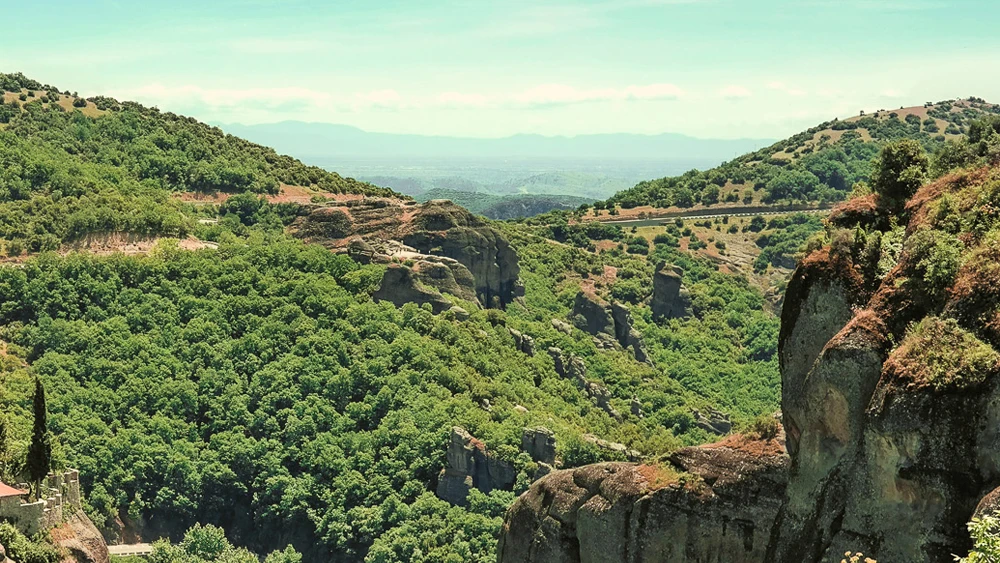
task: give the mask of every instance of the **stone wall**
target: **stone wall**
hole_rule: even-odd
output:
[[[31,502],[26,502],[20,497],[13,496],[0,499],[0,519],[9,521],[23,533],[30,536],[40,531],[52,528],[63,522],[64,516],[64,507],[80,508],[81,496],[78,470],[74,469],[59,473],[50,473],[45,480],[46,498]],[[28,490],[28,484],[20,484],[19,488]]]

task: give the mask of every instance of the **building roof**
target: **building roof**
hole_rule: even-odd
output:
[[[21,490],[10,486],[0,481],[0,498],[14,496],[19,496],[27,494],[27,491]]]

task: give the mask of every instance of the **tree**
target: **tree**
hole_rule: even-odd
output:
[[[47,425],[47,415],[44,388],[40,379],[35,378],[35,391],[33,399],[33,409],[34,417],[32,437],[27,456],[27,468],[29,476],[35,484],[37,498],[42,499],[41,483],[51,469],[52,461],[52,450]]]
[[[900,204],[912,196],[925,180],[929,166],[929,161],[922,147],[917,141],[906,139],[887,144],[883,148],[873,164],[872,184],[875,191],[887,200]]]

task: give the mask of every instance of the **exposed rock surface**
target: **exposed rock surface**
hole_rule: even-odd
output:
[[[788,457],[732,435],[715,446],[681,449],[669,459],[674,467],[700,477],[705,486],[653,486],[657,481],[631,464],[602,464],[554,473],[534,484],[507,513],[500,545],[500,562],[542,561],[822,563],[841,560],[845,551],[860,552],[883,563],[946,563],[967,552],[971,544],[965,524],[971,517],[1000,509],[1000,301],[1000,214],[996,212],[1000,189],[1000,167],[956,172],[920,189],[900,213],[897,202],[888,202],[907,223],[901,254],[883,244],[882,233],[854,229],[858,222],[870,229],[889,227],[888,210],[876,199],[865,204],[877,213],[833,213],[829,245],[810,254],[798,267],[787,288],[779,337],[783,419]],[[658,273],[660,298],[654,296],[659,316],[668,316],[667,299],[676,294],[679,280]]]
[[[550,430],[544,427],[536,427],[534,428],[524,428],[522,435],[522,449],[530,455],[533,461],[547,464],[551,466],[555,466],[556,444],[555,434]]]
[[[619,303],[608,303],[599,297],[595,295],[580,291],[576,296],[571,314],[571,318],[576,326],[582,330],[592,335],[598,348],[607,349],[613,349],[617,345],[627,349],[631,349],[636,359],[641,362],[648,362],[648,354],[645,349],[640,335],[633,325],[631,314],[627,307]]]
[[[476,300],[485,307],[503,307],[524,293],[519,278],[519,264],[517,255],[504,236],[485,221],[451,202],[436,200],[421,205],[392,199],[368,198],[362,200],[346,202],[342,207],[319,207],[293,222],[292,229],[298,236],[346,250],[357,260],[367,262],[411,262],[417,278],[427,286],[469,300]],[[388,299],[394,303],[403,299]]]
[[[625,445],[620,443],[605,440],[591,434],[585,434],[581,437],[585,441],[593,444],[600,448],[617,454],[629,461],[639,461],[641,457],[640,452],[630,449]]]
[[[691,302],[688,293],[682,286],[682,279],[683,271],[679,268],[668,265],[664,265],[655,272],[653,279],[653,291],[650,305],[655,319],[685,318],[691,315]]]
[[[499,563],[657,563],[666,562],[745,563],[762,561],[768,538],[781,501],[788,460],[779,441],[752,441],[735,435],[718,444],[679,450],[665,468],[627,463],[604,463],[551,473],[534,484],[515,503],[505,517],[498,553]],[[680,471],[690,475],[680,480]]]
[[[497,459],[488,454],[485,445],[460,427],[453,427],[447,452],[447,464],[439,476],[436,496],[453,504],[462,506],[466,505],[468,492],[474,488],[486,494],[496,489],[512,490],[516,477],[515,469],[508,463]]]
[[[57,545],[66,549],[69,553],[69,557],[63,561],[82,563],[109,563],[110,557],[106,542],[101,534],[93,523],[82,510],[76,510],[66,518],[65,522],[49,532],[53,540]]]
[[[549,347],[548,352],[553,360],[556,373],[562,377],[573,380],[600,408],[615,419],[620,419],[621,415],[611,404],[611,393],[606,387],[597,382],[586,380],[586,365],[582,358],[574,355],[564,356],[563,351],[556,347]]]
[[[451,308],[452,304],[443,297],[439,291],[425,286],[411,268],[396,263],[386,268],[380,287],[372,296],[375,300],[389,301],[397,306],[401,306],[407,303],[413,303],[420,304],[429,303],[434,313],[440,313]]]
[[[732,429],[732,424],[729,418],[723,413],[710,407],[705,409],[704,414],[698,410],[693,411],[696,426],[708,432],[718,435],[724,435],[729,433]]]
[[[534,356],[535,352],[534,345],[534,339],[530,336],[522,333],[514,329],[509,329],[510,333],[514,340],[515,348],[521,352],[529,356]]]

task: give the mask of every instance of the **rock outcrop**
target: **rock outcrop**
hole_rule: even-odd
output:
[[[603,349],[613,348],[617,345],[632,350],[634,357],[641,362],[648,362],[648,356],[639,333],[633,326],[632,316],[628,308],[618,302],[608,303],[596,295],[580,291],[575,298],[571,318],[577,327],[593,336],[597,347]]]
[[[844,552],[861,552],[883,563],[945,563],[969,551],[971,543],[965,524],[974,516],[1000,510],[1000,234],[1000,167],[954,173],[920,189],[900,213],[898,201],[864,203],[877,213],[834,213],[827,246],[808,255],[798,267],[787,288],[779,337],[784,448],[731,436],[714,446],[682,449],[669,458],[673,468],[699,477],[705,488],[693,486],[691,480],[666,479],[666,487],[633,464],[602,464],[553,473],[533,485],[507,513],[500,545],[500,561],[564,561],[817,563],[842,560]],[[901,252],[881,242],[891,211],[908,222]],[[657,315],[668,316],[664,304]]]
[[[54,542],[69,552],[69,557],[66,561],[81,563],[108,563],[110,559],[108,548],[104,538],[93,523],[82,510],[78,509],[68,516],[61,525],[51,530],[50,534]]]
[[[653,277],[653,290],[650,305],[655,319],[685,318],[691,315],[691,303],[689,295],[682,285],[682,278],[683,272],[680,268],[668,265],[662,265],[655,273]]]
[[[535,356],[534,339],[530,336],[522,333],[514,329],[509,329],[510,334],[514,340],[515,348],[526,355],[531,356]]]
[[[723,413],[710,407],[705,409],[705,415],[698,410],[693,410],[693,414],[696,426],[706,431],[720,436],[728,434],[732,429],[732,424],[729,418]]]
[[[551,346],[548,351],[554,362],[554,367],[557,374],[564,378],[573,380],[579,388],[583,390],[597,405],[609,415],[616,419],[620,419],[621,415],[611,404],[612,397],[610,391],[600,383],[593,381],[589,381],[586,377],[586,365],[581,357],[573,355],[566,357],[561,349]]]
[[[447,452],[447,466],[440,472],[437,488],[437,496],[453,504],[462,506],[466,504],[469,491],[475,488],[484,493],[488,493],[496,489],[511,490],[516,480],[516,473],[511,465],[488,454],[485,445],[460,427],[453,427]]]
[[[664,467],[623,463],[604,463],[555,472],[534,483],[515,503],[505,517],[499,546],[498,563],[645,563],[678,562],[748,563],[762,561],[773,523],[782,500],[788,459],[778,438],[761,442],[733,436],[718,444],[678,450]]]
[[[386,268],[380,286],[372,295],[373,299],[381,301],[388,301],[397,306],[401,306],[407,303],[415,303],[419,305],[429,303],[434,313],[438,314],[452,307],[451,303],[444,298],[439,291],[425,286],[411,268],[398,264],[393,264]]]
[[[468,300],[477,301],[484,307],[503,307],[524,293],[520,283],[518,256],[504,236],[487,222],[451,202],[438,200],[419,205],[412,202],[380,198],[367,198],[362,200],[346,202],[340,207],[318,207],[294,222],[291,228],[297,236],[335,248],[345,250],[358,261],[366,262],[401,263],[414,270],[414,276],[427,286]]]
[[[556,441],[554,433],[550,430],[544,427],[537,427],[533,428],[524,428],[522,435],[522,450],[529,454],[533,461],[554,465],[556,452]]]

